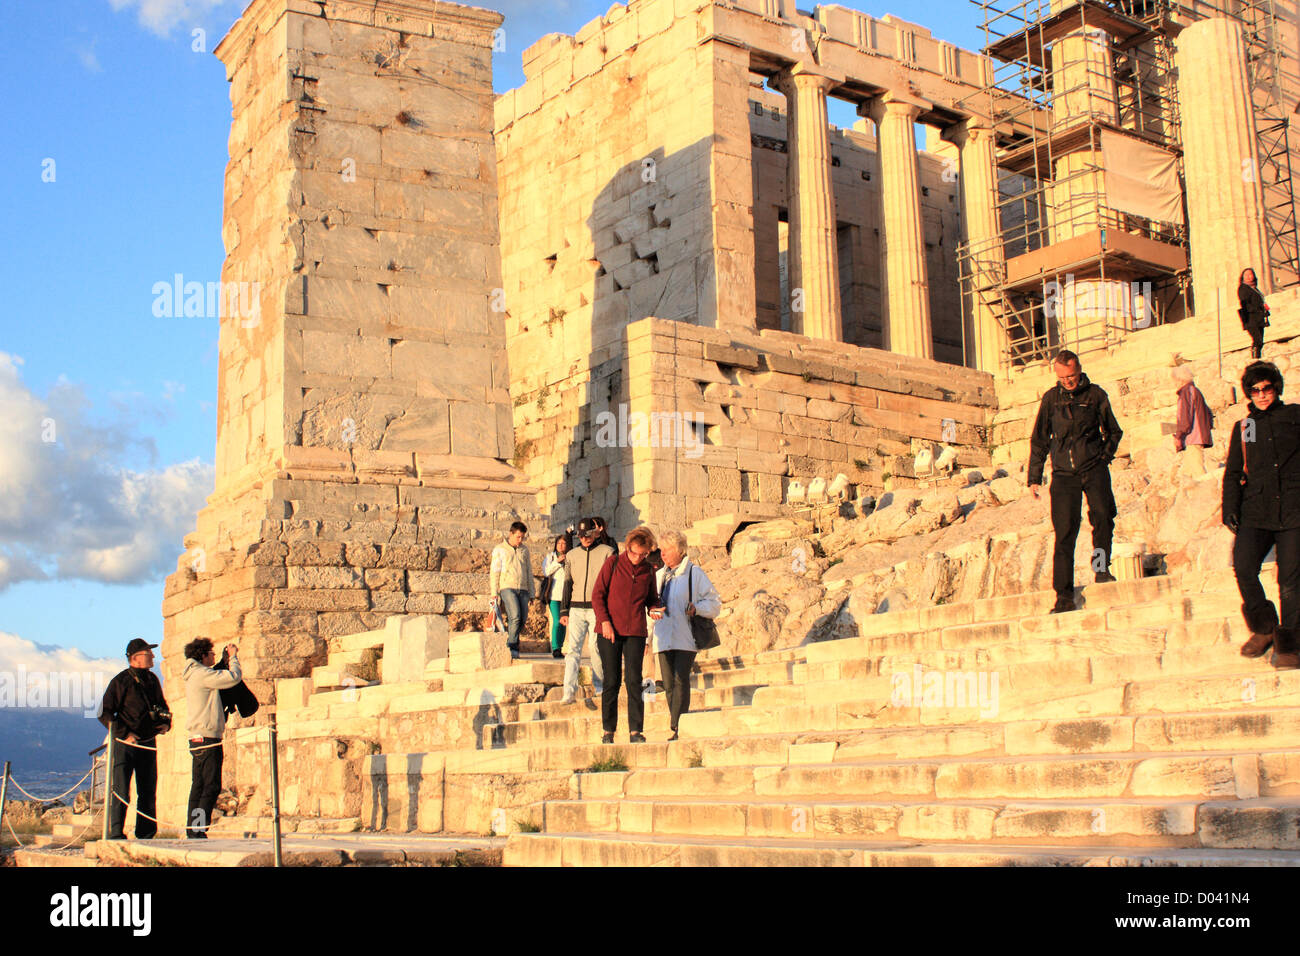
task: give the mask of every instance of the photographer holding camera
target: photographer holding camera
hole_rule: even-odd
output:
[[[110,731],[112,772],[108,839],[123,839],[131,776],[135,777],[137,805],[135,835],[137,839],[152,839],[157,832],[156,815],[157,764],[155,737],[170,730],[172,717],[167,707],[160,682],[152,670],[155,645],[137,638],[127,644],[126,655],[130,666],[115,676],[107,686],[102,702],[99,719]]]
[[[186,837],[190,839],[206,838],[216,800],[220,790],[223,760],[222,738],[227,716],[220,695],[221,690],[235,687],[243,678],[235,644],[227,644],[223,651],[221,668],[217,670],[212,640],[199,638],[188,643],[183,651],[187,661],[183,674],[186,685],[187,719],[186,730],[192,758],[192,781],[188,804]]]

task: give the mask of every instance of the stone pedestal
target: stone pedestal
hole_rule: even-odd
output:
[[[797,66],[779,75],[774,83],[787,99],[788,121],[788,203],[790,227],[790,286],[793,296],[802,296],[801,328],[795,329],[810,337],[835,341],[843,340],[837,256],[836,224],[831,176],[831,158],[827,128],[826,93],[841,81]]]
[[[533,511],[534,492],[504,460],[514,451],[502,315],[492,310],[492,291],[500,286],[492,115],[491,44],[499,13],[429,0],[319,6],[294,0],[254,0],[216,50],[230,79],[233,114],[225,191],[223,282],[247,283],[257,307],[220,316],[216,486],[164,591],[163,677],[178,729],[160,750],[163,818],[182,820],[190,766],[184,748],[183,646],[196,637],[238,642],[247,681],[269,711],[275,679],[305,677],[340,635],[379,627],[390,614],[441,614],[468,626],[486,609],[483,579],[490,551],[517,515],[544,531]]]
[[[922,103],[894,94],[887,94],[872,101],[863,110],[877,125],[881,172],[882,219],[881,236],[884,247],[883,283],[885,287],[886,314],[884,325],[884,346],[890,351],[921,358],[933,358],[928,285],[916,158],[914,122]]]

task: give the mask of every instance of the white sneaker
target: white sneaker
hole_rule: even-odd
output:
[[[563,704],[571,704],[575,703],[576,697],[570,695],[566,695],[561,702]]]

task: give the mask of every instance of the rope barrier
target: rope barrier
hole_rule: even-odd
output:
[[[6,816],[5,822],[18,847],[21,848],[26,847],[18,837],[12,826],[12,821]]]
[[[116,742],[138,749],[157,752],[157,746],[147,746],[143,744],[130,742],[123,738]],[[191,744],[189,746],[191,753],[213,748],[223,746],[224,740],[219,740],[215,743],[198,746]]]
[[[73,792],[93,773],[93,769],[85,774],[79,781],[66,791],[58,796],[47,798],[41,798],[31,794],[27,791],[11,777],[10,781],[16,789],[31,800],[39,802],[54,802],[60,800],[64,797]]]
[[[201,830],[206,831],[212,824],[191,827],[186,825],[176,825],[164,822],[154,817],[144,813],[137,807],[136,812],[137,816],[143,817],[159,827],[166,827],[183,831],[191,830]],[[112,796],[117,800],[129,808],[129,801],[125,800],[116,790],[112,790]]]
[[[92,811],[91,815],[92,819],[84,826],[80,832],[73,836],[69,842],[61,846],[49,848],[55,850],[65,850],[71,848],[92,826],[96,826],[100,823],[94,819]]]

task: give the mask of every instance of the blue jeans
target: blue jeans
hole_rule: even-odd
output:
[[[590,631],[594,643],[596,636],[595,614],[593,608],[571,607],[568,617],[568,623],[564,648],[566,657],[564,685],[564,698],[576,696],[580,664],[587,635]],[[596,694],[602,694],[604,670],[600,656],[594,646],[591,658],[593,674],[593,689]]]
[[[517,651],[529,604],[529,593],[521,589],[504,589],[499,592],[502,607],[507,619],[507,645]]]

